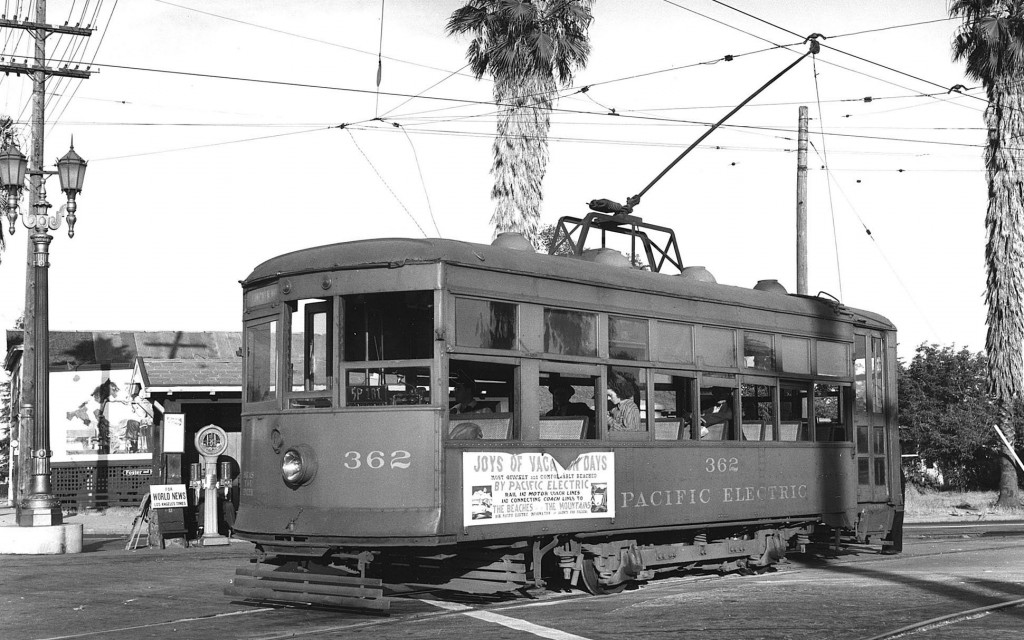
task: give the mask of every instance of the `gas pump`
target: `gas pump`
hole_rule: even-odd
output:
[[[195,485],[194,491],[204,491],[204,531],[199,543],[203,546],[229,545],[229,539],[219,534],[218,527],[218,501],[221,485],[218,481],[217,474],[217,459],[227,449],[227,437],[225,431],[218,426],[211,424],[200,429],[195,436],[195,445],[202,459],[203,471],[202,479],[197,481],[194,477],[190,484]]]

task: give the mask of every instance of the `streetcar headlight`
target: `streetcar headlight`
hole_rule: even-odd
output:
[[[285,483],[293,489],[312,481],[316,474],[317,468],[317,462],[315,454],[308,445],[299,445],[288,449],[283,453],[282,464],[282,476]]]

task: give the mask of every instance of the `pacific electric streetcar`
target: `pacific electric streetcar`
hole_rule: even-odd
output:
[[[682,267],[674,235],[633,215],[592,212],[582,218],[561,219],[554,255],[539,254],[517,234],[501,234],[491,246],[443,239],[382,239],[341,243],[289,253],[260,264],[244,282],[243,471],[236,534],[257,544],[257,562],[240,571],[228,593],[246,598],[386,607],[381,584],[425,584],[477,593],[513,590],[558,579],[601,594],[667,571],[691,569],[758,570],[816,540],[888,544],[902,522],[896,406],[896,332],[886,318],[824,298],[789,294],[774,280],[746,288],[718,284],[704,268]],[[585,249],[590,240],[624,233],[632,242],[634,261],[609,248]]]

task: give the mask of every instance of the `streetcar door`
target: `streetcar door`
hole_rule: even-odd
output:
[[[887,471],[886,399],[888,395],[885,361],[886,355],[882,334],[877,332],[856,333],[854,347],[855,399],[854,418],[859,502],[883,502],[889,499]]]

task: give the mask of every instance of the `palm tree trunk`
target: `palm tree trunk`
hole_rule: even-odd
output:
[[[1015,442],[1012,410],[1024,384],[1024,263],[1024,188],[1020,155],[1016,150],[1024,130],[1024,95],[1020,86],[1008,78],[998,82],[991,88],[985,116],[989,138],[986,150],[986,161],[989,195],[986,225],[988,235],[986,248],[988,325],[986,348],[989,358],[989,376],[992,391],[999,406],[1004,433],[1011,445]],[[1019,507],[1019,493],[1015,465],[1007,452],[1001,450],[999,506]]]
[[[491,172],[495,180],[491,196],[495,203],[495,210],[491,220],[496,232],[520,232],[537,245],[543,182],[548,161],[547,133],[550,127],[551,93],[555,88],[553,79],[523,78],[506,82],[495,80],[494,94],[497,104],[506,105],[498,115],[497,135],[493,144],[493,162]]]

